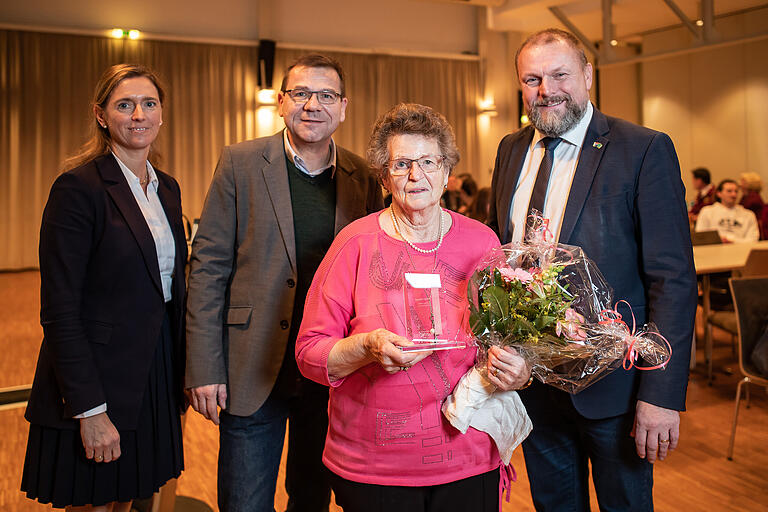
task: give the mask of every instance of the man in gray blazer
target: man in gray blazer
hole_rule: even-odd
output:
[[[294,347],[302,316],[306,293],[316,270],[335,234],[350,222],[384,207],[380,188],[363,159],[336,145],[331,137],[344,118],[347,104],[342,68],[336,61],[317,54],[300,58],[287,69],[278,97],[279,111],[287,129],[272,136],[251,140],[224,148],[206,198],[198,230],[192,246],[187,313],[187,348],[186,385],[193,408],[219,426],[218,500],[221,511],[272,511],[287,418],[290,422],[286,477],[289,511],[328,511],[330,488],[321,459],[327,424],[327,389],[301,377],[295,364]]]

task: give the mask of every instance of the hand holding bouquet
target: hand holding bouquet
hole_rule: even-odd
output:
[[[651,325],[636,333],[633,319],[631,330],[612,306],[612,292],[596,265],[578,247],[552,243],[546,219],[535,213],[532,217],[533,226],[525,243],[512,243],[490,252],[479,265],[469,282],[470,325],[481,349],[478,362],[482,363],[488,347],[512,345],[531,366],[533,375],[541,381],[575,394],[622,364],[628,371],[641,356],[649,366],[640,369],[664,368],[671,354],[669,344]]]

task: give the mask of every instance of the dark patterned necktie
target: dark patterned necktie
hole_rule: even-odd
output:
[[[535,209],[540,212],[543,213],[548,184],[553,165],[555,149],[562,140],[562,138],[556,137],[546,137],[541,140],[545,147],[545,153],[539,167],[526,215],[526,220],[525,225],[528,225],[527,216],[531,214],[531,209]]]

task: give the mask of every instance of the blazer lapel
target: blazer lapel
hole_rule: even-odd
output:
[[[533,127],[527,127],[520,131],[514,140],[510,142],[510,152],[505,156],[504,161],[499,162],[499,172],[503,169],[507,169],[501,188],[501,193],[497,196],[502,198],[502,202],[497,207],[497,217],[502,243],[508,243],[512,238],[513,234],[510,229],[510,210],[513,197],[516,190],[521,170],[534,133]]]
[[[263,158],[265,162],[256,162],[261,168],[261,172],[274,212],[278,226],[292,270],[297,271],[296,261],[294,224],[288,177],[288,171],[285,161],[286,156],[283,141],[283,132],[273,135],[266,149],[258,158]]]
[[[352,170],[354,167],[337,145],[337,164],[334,177],[336,192],[335,227],[334,234],[338,234],[341,229],[361,215],[354,215],[362,210],[365,214],[366,199],[362,192],[363,188],[360,176]]]
[[[150,275],[158,291],[162,294],[162,287],[155,244],[152,235],[127,181],[113,155],[110,154],[96,160],[97,167],[106,185],[106,189],[129,227],[137,242]]]
[[[564,215],[559,237],[560,243],[567,243],[579,218],[601,160],[609,142],[609,130],[607,120],[604,114],[594,109],[593,117],[587,130],[579,159],[574,175]]]
[[[167,178],[163,176],[155,169],[158,176],[158,196],[169,223],[174,237],[174,241],[176,249],[176,271],[178,271],[178,263],[181,262],[182,267],[186,263],[187,253],[187,246],[186,235],[182,222],[181,224],[182,215],[181,204],[175,199],[175,195],[167,182]]]

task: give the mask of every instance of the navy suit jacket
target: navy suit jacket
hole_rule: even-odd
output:
[[[117,161],[108,153],[59,176],[53,184],[43,215],[39,251],[41,279],[41,322],[44,333],[31,394],[25,416],[31,423],[58,428],[78,428],[78,421],[71,418],[106,402],[110,419],[118,429],[134,429],[136,424],[166,309],[153,237]],[[158,170],[158,195],[174,235],[176,251],[171,305],[169,310],[174,346],[174,364],[177,376],[175,391],[181,394],[184,363],[183,318],[187,248],[181,215],[180,188],[172,177]]]
[[[654,321],[674,349],[666,370],[643,371],[619,369],[571,398],[576,409],[587,418],[605,418],[631,411],[637,399],[670,409],[684,410],[697,293],[684,192],[677,156],[673,144],[667,135],[616,118],[608,117],[595,109],[587,131],[569,194],[558,242],[581,247],[598,266],[613,289],[615,302],[623,298],[630,303],[639,327],[647,321]],[[499,145],[492,184],[492,199],[488,222],[505,244],[510,241],[509,212],[519,175],[534,133],[533,127],[529,126],[504,138]],[[619,311],[631,325],[631,316],[625,307]],[[534,385],[527,397],[537,394]]]

